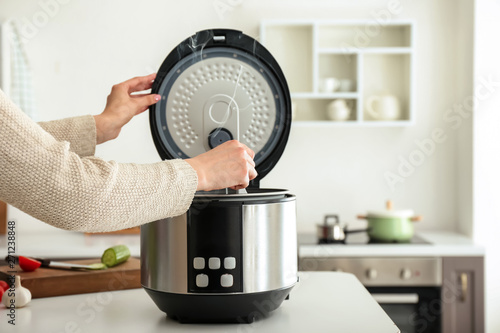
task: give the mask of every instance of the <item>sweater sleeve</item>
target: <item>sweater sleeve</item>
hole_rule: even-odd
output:
[[[66,141],[58,141],[21,111],[0,91],[0,199],[14,206],[38,219],[56,227],[69,230],[95,232],[109,231],[133,227],[152,221],[182,214],[189,208],[197,186],[197,176],[195,170],[184,160],[174,160],[145,165],[108,162],[96,157],[81,157],[70,149],[70,144]]]
[[[85,116],[82,116],[46,122],[40,122],[38,123],[43,129],[54,137],[57,141],[68,141],[70,144],[70,150],[82,157],[89,156],[93,156],[95,152],[96,142],[96,127],[94,118],[90,114]]]

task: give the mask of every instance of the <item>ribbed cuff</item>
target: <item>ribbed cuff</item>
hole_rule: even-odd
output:
[[[82,133],[79,150],[80,152],[80,156],[94,156],[95,154],[97,135],[96,125],[94,117],[91,115],[87,115],[85,116],[77,117],[77,121],[81,127],[81,133]]]
[[[172,167],[176,169],[179,175],[181,175],[178,180],[182,180],[182,186],[179,187],[185,190],[178,194],[180,195],[178,200],[180,205],[177,208],[174,216],[182,214],[188,210],[191,204],[198,185],[198,179],[196,171],[191,167],[191,165],[184,160],[180,159],[170,160],[165,162],[171,163]]]

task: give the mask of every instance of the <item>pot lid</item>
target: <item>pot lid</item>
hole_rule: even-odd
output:
[[[392,211],[386,210],[372,211],[368,211],[367,214],[367,218],[410,218],[415,216],[414,211],[412,210],[406,209],[408,210],[402,210]]]
[[[368,211],[367,214],[367,218],[410,218],[415,216],[414,211],[409,209],[401,210],[393,210],[393,203],[390,199],[386,203],[386,210],[380,210]]]
[[[271,54],[257,41],[239,31],[219,29],[201,31],[181,42],[167,57],[160,68],[152,88],[152,93],[160,94],[162,98],[158,103],[150,107],[150,123],[153,139],[161,159],[186,158],[193,157],[205,152],[228,140],[236,139],[255,151],[255,162],[258,176],[250,185],[258,186],[259,181],[272,169],[282,155],[289,135],[291,123],[291,104],[289,90],[284,76],[278,64]]]

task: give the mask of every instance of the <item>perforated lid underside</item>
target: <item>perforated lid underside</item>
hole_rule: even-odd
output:
[[[239,51],[228,48],[215,48],[182,59],[168,74],[160,89],[163,96],[163,112],[162,130],[165,140],[170,142],[167,146],[176,151],[175,155],[182,157],[193,157],[211,149],[208,138],[213,131],[227,130],[233,138],[247,145],[256,152],[255,162],[257,163],[267,157],[275,146],[281,133],[279,108],[283,107],[280,101],[283,97],[276,81],[257,60]]]

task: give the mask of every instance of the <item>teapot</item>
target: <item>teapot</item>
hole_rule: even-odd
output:
[[[344,99],[335,99],[335,100],[328,104],[327,113],[328,117],[330,120],[339,121],[343,121],[349,119],[351,112],[351,108],[348,104],[348,102]]]
[[[393,95],[387,94],[383,94],[381,95],[373,95],[367,98],[366,103],[366,110],[368,114],[372,117],[377,120],[395,120],[400,118],[401,112],[400,103],[397,97]]]

